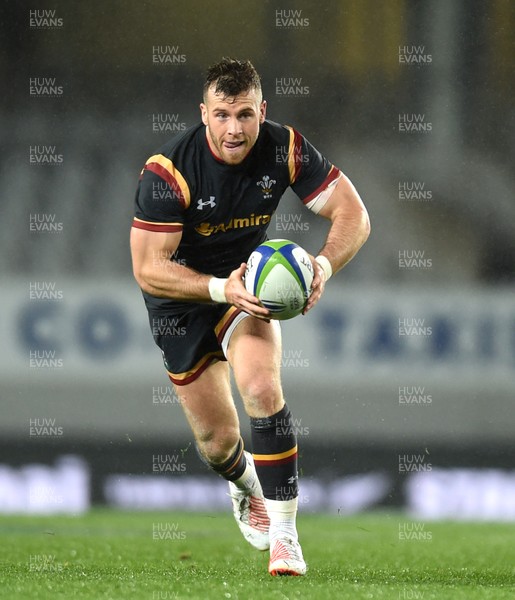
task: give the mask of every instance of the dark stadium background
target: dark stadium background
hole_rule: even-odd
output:
[[[2,136],[0,250],[2,285],[0,388],[0,512],[82,511],[92,503],[132,507],[203,507],[212,497],[223,506],[223,484],[205,471],[195,454],[186,424],[150,338],[144,307],[131,274],[128,240],[136,181],[145,159],[171,135],[197,122],[204,68],[224,55],[251,59],[261,74],[270,119],[294,125],[352,179],[369,209],[373,234],[355,260],[329,284],[324,302],[307,317],[284,324],[284,387],[298,427],[304,490],[300,492],[303,510],[353,512],[376,507],[403,507],[422,517],[515,519],[515,479],[513,449],[515,382],[515,116],[514,99],[515,7],[509,0],[476,1],[332,0],[317,6],[308,1],[212,2],[202,0],[77,2],[3,2],[0,65],[3,80],[0,119]],[[323,238],[325,227],[288,194],[270,227],[269,236],[291,238],[315,254]],[[247,420],[242,412],[243,431],[248,440]]]

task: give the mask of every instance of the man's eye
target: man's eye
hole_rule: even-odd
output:
[[[217,113],[216,118],[222,120],[226,119],[227,117],[228,116],[224,113]]]

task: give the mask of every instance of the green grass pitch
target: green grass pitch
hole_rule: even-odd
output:
[[[280,600],[307,599],[444,599],[461,600],[515,598],[515,524],[416,522],[402,514],[369,514],[350,517],[299,515],[298,528],[309,570],[305,577],[273,578],[267,574],[268,553],[257,552],[243,540],[230,514],[138,513],[104,510],[95,510],[81,517],[38,517],[0,516],[0,599],[126,599],[149,600],[182,599]]]

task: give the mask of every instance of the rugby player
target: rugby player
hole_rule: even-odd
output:
[[[368,237],[370,226],[366,209],[350,180],[294,129],[266,119],[267,104],[262,97],[260,77],[250,62],[225,58],[208,69],[200,106],[201,122],[172,139],[148,159],[142,170],[136,195],[131,244],[134,276],[142,290],[154,339],[162,351],[164,363],[194,435],[200,457],[213,470],[228,481],[235,518],[246,540],[260,550],[270,550],[269,571],[271,575],[305,575],[306,568],[296,528],[298,490],[297,443],[290,410],[284,400],[280,379],[281,335],[279,323],[242,284],[248,256],[266,237],[267,228],[285,190],[290,187],[310,210],[330,221],[324,245],[312,259],[315,275],[304,315],[318,303],[328,279],[350,261]],[[245,451],[231,390],[230,368],[250,420],[252,453]]]

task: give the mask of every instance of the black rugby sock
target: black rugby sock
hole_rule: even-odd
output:
[[[271,417],[261,418],[250,418],[253,449],[253,456],[258,477],[262,486],[264,497],[268,499],[282,501],[298,497],[297,455],[297,442],[290,411],[286,404],[280,411]]]

